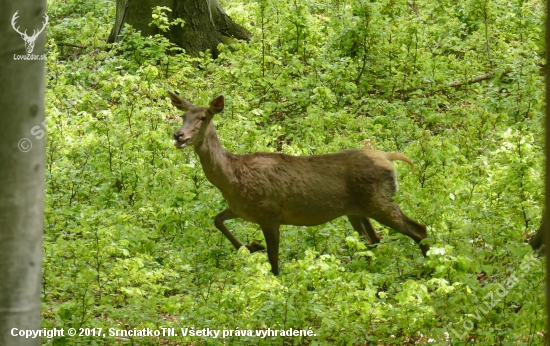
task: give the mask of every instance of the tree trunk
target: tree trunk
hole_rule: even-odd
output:
[[[252,34],[232,20],[224,11],[217,0],[117,0],[116,17],[115,25],[107,42],[113,43],[120,40],[120,33],[124,23],[128,23],[145,36],[159,33],[158,29],[148,25],[152,19],[152,8],[156,6],[165,6],[172,9],[172,18],[182,18],[185,22],[184,27],[174,25],[165,35],[175,44],[185,49],[188,54],[195,56],[208,49],[215,58],[218,54],[217,46],[222,42],[222,36],[250,41]]]
[[[175,0],[116,0],[116,15],[115,24],[107,41],[110,43],[118,42],[120,39],[120,34],[125,23],[129,24],[144,36],[151,36],[160,33],[158,29],[154,26],[149,26],[149,24],[152,20],[152,8],[156,6],[164,6],[173,9]],[[168,13],[170,20],[172,14]]]
[[[44,57],[45,32],[40,33],[35,41],[27,36],[27,43],[23,38],[11,25],[12,20],[16,21],[15,28],[22,32],[30,33],[43,27],[47,30],[44,16],[46,9],[45,0],[22,0],[18,1],[0,0],[0,123],[0,345],[40,345],[42,339],[13,336],[19,330],[41,330],[41,281],[45,150],[44,103],[44,60],[38,60]],[[17,10],[17,18],[13,19]]]
[[[541,249],[545,242],[544,240],[545,236],[544,235],[545,223],[545,219],[543,216],[543,219],[541,223],[541,225],[533,237],[531,238],[529,243],[534,251]]]

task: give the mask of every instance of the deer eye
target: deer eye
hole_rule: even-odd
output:
[[[202,116],[201,118],[200,116],[200,121],[202,121],[206,120],[206,116]]]

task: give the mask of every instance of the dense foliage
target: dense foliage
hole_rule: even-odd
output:
[[[391,0],[222,1],[228,14],[255,34],[250,43],[228,41],[215,61],[207,54],[193,59],[161,37],[143,37],[127,28],[121,43],[109,47],[105,42],[114,20],[114,0],[53,0],[48,3],[47,84],[47,188],[43,288],[44,327],[143,329],[176,328],[179,337],[116,338],[119,342],[143,345],[334,345],[470,344],[531,345],[544,344],[544,260],[534,258],[526,242],[540,224],[543,204],[543,132],[544,90],[542,70],[545,51],[543,39],[544,5],[543,1],[469,0],[465,1]],[[396,162],[400,186],[397,198],[406,214],[428,226],[431,255],[425,259],[410,239],[375,223],[383,238],[377,248],[368,248],[344,217],[318,227],[282,227],[281,276],[273,277],[265,253],[237,252],[213,224],[213,217],[226,206],[221,194],[208,182],[192,149],[175,150],[170,137],[180,123],[179,112],[169,104],[164,90],[176,90],[197,105],[206,106],[214,96],[225,94],[226,110],[214,119],[223,146],[235,153],[266,151],[299,155],[329,153],[348,148],[370,148],[403,152],[415,162],[415,168]],[[316,336],[267,337],[233,336],[224,339],[181,335],[180,328],[231,330],[313,330]],[[227,225],[242,241],[264,241],[260,227],[236,219]],[[114,344],[113,336],[46,339],[53,344]],[[169,26],[158,9],[155,22]]]

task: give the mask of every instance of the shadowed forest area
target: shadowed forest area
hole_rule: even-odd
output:
[[[249,42],[225,38],[214,59],[208,51],[192,57],[159,34],[145,38],[126,25],[117,43],[106,44],[116,18],[113,0],[49,0],[46,53],[46,195],[43,278],[43,327],[48,328],[102,328],[105,338],[89,335],[44,339],[45,344],[60,345],[479,345],[544,345],[545,339],[544,259],[535,256],[528,242],[541,224],[544,199],[544,39],[545,1],[469,0],[465,1],[391,0],[372,1],[358,0],[221,0],[225,13],[253,35]],[[208,182],[193,148],[175,149],[172,136],[183,121],[165,92],[172,89],[196,105],[207,107],[215,96],[225,95],[225,110],[213,118],[222,145],[232,153],[277,152],[294,155],[326,154],[356,147],[403,153],[414,162],[414,167],[395,161],[400,186],[395,199],[407,215],[427,226],[430,255],[424,258],[413,240],[373,221],[382,239],[376,248],[369,246],[344,217],[316,227],[281,226],[280,276],[272,275],[266,252],[237,251],[214,225],[214,217],[228,206],[218,189]],[[255,224],[233,219],[225,224],[241,241],[265,243],[261,229]],[[176,336],[111,336],[108,328],[120,330],[175,328]],[[156,8],[150,20],[164,31],[183,25],[167,17],[169,11]],[[225,337],[189,333],[206,329],[233,332]],[[302,336],[280,334],[292,330],[313,332]],[[276,329],[277,337],[265,334]]]

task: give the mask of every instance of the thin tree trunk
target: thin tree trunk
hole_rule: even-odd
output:
[[[19,330],[41,330],[41,281],[45,153],[44,102],[44,60],[20,60],[16,57],[29,57],[27,53],[30,47],[33,56],[40,56],[44,55],[45,32],[40,33],[33,46],[25,43],[20,34],[16,33],[11,24],[14,14],[18,11],[17,26],[23,31],[32,32],[43,27],[46,5],[45,0],[22,0],[18,1],[0,0],[0,85],[0,345],[40,345],[41,339],[12,336]]]

